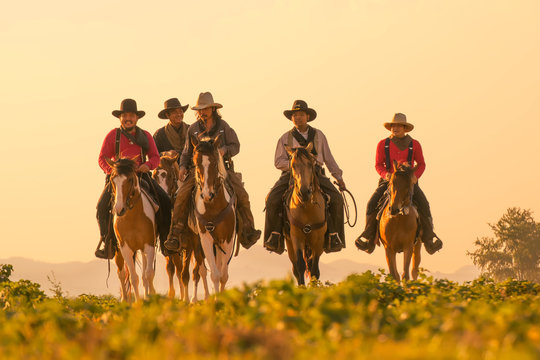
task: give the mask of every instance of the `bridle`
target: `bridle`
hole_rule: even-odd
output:
[[[411,174],[404,170],[400,169],[393,173],[389,183],[389,200],[388,207],[390,211],[390,216],[401,215],[409,215],[409,209],[412,204],[412,200],[414,189],[413,184],[411,180]],[[394,181],[396,176],[406,176],[409,183],[408,190],[407,188],[407,193],[404,197],[405,199],[402,203],[396,214],[392,214],[392,210],[394,203],[392,194],[394,187]]]
[[[136,174],[132,175],[129,175],[135,179],[131,181],[131,186],[125,201],[126,207],[129,211],[132,209],[134,205],[133,201],[136,195],[136,186],[138,182],[138,178]],[[118,174],[116,173],[112,173],[110,179],[115,195],[117,190],[115,184],[113,180]],[[116,214],[119,216],[125,215],[123,211],[122,214]]]

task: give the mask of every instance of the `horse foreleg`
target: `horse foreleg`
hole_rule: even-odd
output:
[[[169,286],[168,297],[172,300],[175,296],[174,282],[175,266],[175,265],[173,261],[173,254],[170,255],[165,257],[166,259],[166,270],[168,277],[169,282]]]
[[[386,252],[386,258],[390,273],[396,281],[400,282],[400,277],[398,272],[397,270],[396,259],[396,255],[395,251],[387,247],[385,250]]]
[[[154,278],[155,274],[154,264],[155,254],[155,248],[153,245],[145,244],[144,249],[144,258],[147,260],[145,265],[143,261],[143,271],[145,275],[146,280],[145,297],[155,294],[155,289],[153,283]]]
[[[124,260],[120,252],[117,252],[115,256],[115,262],[117,266],[117,274],[120,282],[121,288],[121,301],[127,302],[128,300],[129,277],[128,273],[125,266]]]
[[[410,278],[409,273],[410,265],[413,254],[413,248],[411,247],[406,247],[404,250],[403,270],[402,277],[403,280],[408,281]]]
[[[417,280],[419,271],[419,267],[421,260],[421,251],[422,243],[420,239],[418,239],[416,244],[414,246],[413,257],[412,262],[413,260],[412,274],[412,278],[413,280]]]
[[[138,288],[139,279],[136,272],[134,260],[134,252],[130,249],[128,245],[124,244],[120,249],[125,262],[128,269],[131,286],[134,292],[136,301],[140,301],[140,298]]]
[[[187,250],[183,252],[181,262],[181,274],[178,274],[181,291],[181,299],[186,302],[190,301],[189,300],[189,291],[188,287],[189,283],[189,270],[192,251],[191,250]]]
[[[305,262],[302,249],[297,249],[296,256],[297,260],[296,264],[296,268],[298,275],[297,279],[298,283],[298,285],[305,285],[305,280],[306,262]]]
[[[214,292],[216,296],[219,291],[219,283],[221,276],[218,268],[216,264],[216,259],[214,255],[214,241],[212,236],[207,232],[200,234],[201,240],[201,244],[210,269],[210,274],[214,287]]]
[[[218,255],[221,276],[220,281],[220,292],[224,291],[227,282],[229,277],[228,270],[228,262],[232,255],[234,242],[231,238],[229,243],[224,243],[222,247],[226,253],[219,252]]]

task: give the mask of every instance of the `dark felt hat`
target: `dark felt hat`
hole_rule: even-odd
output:
[[[119,118],[122,113],[131,112],[136,114],[138,118],[142,118],[145,114],[145,112],[143,111],[138,111],[136,101],[132,99],[124,99],[121,103],[120,110],[116,110],[112,111],[112,115],[118,118]]]
[[[295,100],[294,102],[291,110],[285,110],[284,113],[285,117],[286,117],[290,120],[291,120],[292,114],[297,111],[303,111],[310,116],[308,122],[312,121],[316,118],[317,114],[315,110],[308,107],[307,103],[305,101],[301,100]]]
[[[184,113],[187,109],[189,105],[182,106],[178,98],[172,98],[165,101],[164,106],[165,108],[159,112],[158,117],[162,119],[167,119],[167,111],[175,109],[181,108]]]

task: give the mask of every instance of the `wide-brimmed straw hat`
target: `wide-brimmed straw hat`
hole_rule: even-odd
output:
[[[312,121],[316,118],[317,114],[315,110],[308,107],[307,103],[305,101],[301,100],[295,100],[294,102],[291,110],[286,110],[283,112],[286,118],[287,117],[290,121],[293,113],[297,111],[303,111],[310,116],[308,122]]]
[[[221,104],[214,102],[213,95],[209,92],[204,92],[199,94],[199,96],[197,100],[196,105],[191,108],[193,110],[199,110],[211,107],[214,107],[218,109],[223,107]]]
[[[165,101],[164,106],[165,108],[159,112],[158,117],[162,119],[167,119],[167,112],[170,110],[181,108],[184,113],[187,109],[189,105],[182,106],[178,98],[172,98]]]
[[[405,131],[408,132],[414,129],[414,125],[410,123],[407,122],[407,119],[405,114],[401,113],[396,113],[393,118],[391,122],[386,122],[385,121],[384,126],[387,130],[391,130],[392,123],[393,124],[399,124],[404,126],[405,127]]]
[[[118,118],[119,118],[122,113],[131,112],[136,114],[138,118],[142,118],[145,114],[145,112],[143,111],[138,111],[136,101],[132,99],[124,99],[121,103],[120,110],[116,110],[112,111],[112,115]]]

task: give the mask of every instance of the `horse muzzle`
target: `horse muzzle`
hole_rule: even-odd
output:
[[[309,201],[311,197],[313,192],[311,188],[306,187],[302,187],[299,192],[301,200],[304,202],[305,202]]]

